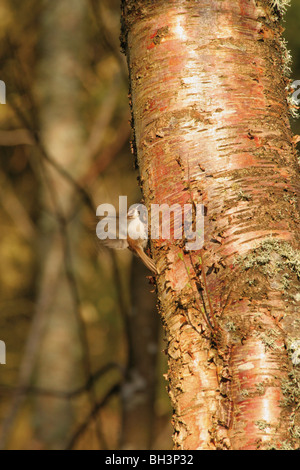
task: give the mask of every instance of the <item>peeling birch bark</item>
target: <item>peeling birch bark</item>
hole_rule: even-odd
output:
[[[199,252],[186,253],[181,240],[152,240],[152,251],[160,272],[157,283],[162,319],[168,335],[169,391],[174,409],[174,449],[237,449],[296,448],[300,445],[299,387],[299,370],[291,359],[290,346],[292,341],[300,338],[300,324],[298,316],[300,304],[299,199],[299,169],[288,117],[287,91],[287,55],[281,35],[280,14],[271,1],[225,0],[206,0],[140,1],[122,0],[123,42],[129,66],[135,151],[140,172],[140,180],[146,204],[202,203],[206,207],[204,248]],[[211,331],[205,317],[214,316],[217,327]]]

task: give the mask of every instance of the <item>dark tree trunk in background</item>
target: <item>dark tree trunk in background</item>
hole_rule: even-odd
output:
[[[299,198],[299,171],[289,123],[286,86],[287,54],[281,35],[280,12],[271,1],[237,0],[178,0],[168,1],[122,0],[123,42],[129,66],[135,145],[146,204],[202,203],[206,207],[204,248],[199,252],[185,253],[181,240],[152,241],[152,252],[160,272],[157,283],[162,318],[167,331],[169,364],[169,391],[174,409],[174,444],[176,449],[240,449],[299,448],[299,367],[296,359],[300,328],[298,316],[300,305]]]
[[[122,408],[123,412],[122,425],[121,447],[128,450],[151,449],[154,437],[155,396],[156,388],[159,327],[159,319],[156,307],[156,296],[146,276],[150,273],[138,258],[134,257],[132,261],[131,286],[131,305],[130,316],[127,320],[128,361],[127,372],[122,389]]]

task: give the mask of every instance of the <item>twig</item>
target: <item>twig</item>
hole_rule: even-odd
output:
[[[131,132],[130,127],[126,119],[124,118],[117,131],[116,136],[114,140],[108,147],[101,151],[86,173],[80,178],[79,182],[82,186],[88,183],[91,184],[98,178],[99,174],[103,172],[122,149],[125,144],[128,140]]]
[[[26,129],[15,129],[13,130],[0,130],[0,146],[7,146],[28,145],[34,145],[35,142],[30,132]]]
[[[204,299],[202,292],[201,291],[201,295],[204,307],[205,317],[206,322],[215,337],[216,330],[219,328],[216,322],[213,308],[208,290],[205,268],[203,252],[203,247],[200,250],[200,255],[199,260],[201,264],[201,274],[203,281],[203,286],[206,297],[207,298],[210,315],[208,315]],[[191,185],[190,170],[188,156],[187,161],[188,183],[188,188],[191,201],[195,210],[196,206],[193,198]],[[190,252],[189,256],[191,264],[193,267],[195,275],[197,276],[197,269],[196,271]]]
[[[126,66],[126,59],[122,54],[119,48],[115,44],[111,37],[111,35],[106,26],[106,22],[104,22],[101,15],[99,11],[99,4],[98,0],[87,0],[94,18],[96,25],[98,29],[98,33],[101,37],[107,49],[111,51],[114,56],[115,56],[119,63],[121,72],[123,76],[124,81],[128,82],[128,76]]]
[[[89,377],[88,381],[82,386],[72,391],[61,391],[46,389],[38,387],[32,386],[15,387],[10,385],[0,384],[0,388],[2,392],[6,393],[10,393],[17,390],[20,395],[25,395],[32,394],[42,396],[49,396],[54,398],[63,399],[72,399],[90,390],[96,381],[100,379],[105,374],[113,369],[118,369],[124,377],[124,370],[119,364],[115,363],[108,363],[96,372],[96,373]]]
[[[14,189],[10,182],[3,172],[0,169],[0,187],[1,203],[6,212],[15,224],[17,229],[28,241],[32,241],[36,235],[36,231],[33,223],[27,213],[27,212],[19,198],[18,198]]]
[[[207,282],[206,277],[204,261],[203,254],[203,249],[200,250],[201,257],[199,257],[199,261],[201,262],[201,275],[203,280],[203,284],[204,290],[208,303],[210,315],[207,314],[206,306],[205,308],[206,316],[207,316],[207,320],[211,326],[212,329],[214,330],[218,329],[218,325],[216,324],[214,312],[210,298],[208,290]],[[190,255],[190,260],[194,270],[195,274],[197,272],[192,259],[191,254]],[[204,306],[205,306],[204,298],[202,292],[201,293],[201,294]],[[211,321],[212,319],[212,323],[211,325]]]
[[[196,301],[196,304],[202,315],[202,317],[210,330],[214,335],[214,331],[213,326],[212,326],[208,316],[207,316],[205,304],[202,306],[199,302],[198,296],[193,287],[193,281],[190,275],[188,267],[185,261],[184,257],[181,252],[179,258],[183,261],[188,276],[189,282],[189,284],[193,292],[195,301]],[[198,334],[203,334],[193,325],[189,316],[189,314],[187,314],[189,322],[189,323]],[[202,298],[204,301],[203,297]]]
[[[55,160],[49,156],[44,147],[40,139],[39,135],[37,131],[31,130],[31,134],[34,142],[44,160],[46,160],[74,189],[81,197],[89,209],[95,214],[96,212],[96,207],[95,207],[91,197],[88,193],[85,188],[80,185],[70,174],[70,173]],[[12,100],[11,105],[15,112],[18,117],[22,123],[27,129],[31,129],[31,126],[27,119],[18,106],[15,105]]]
[[[56,218],[58,222],[63,244],[62,250],[63,252],[64,266],[66,275],[72,296],[75,314],[78,326],[79,335],[83,350],[83,356],[84,370],[88,381],[92,375],[92,370],[90,358],[90,351],[86,328],[86,327],[81,315],[80,308],[81,303],[73,268],[72,261],[71,250],[69,242],[69,238],[67,232],[67,222],[61,209],[59,202],[55,193],[54,188],[50,182],[50,178],[43,164],[43,160],[41,163],[44,171],[44,175],[53,205],[55,208]],[[106,446],[98,421],[96,423],[96,430],[99,442],[101,442]],[[89,394],[92,406],[95,406],[96,400],[96,396],[94,388],[90,387]]]
[[[2,423],[0,438],[0,449],[3,450],[9,437],[11,429],[17,416],[19,410],[23,403],[25,396],[20,392],[23,388],[27,387],[31,379],[35,364],[36,354],[42,338],[47,318],[47,314],[53,300],[57,285],[58,279],[56,275],[60,266],[61,260],[55,257],[55,267],[52,260],[51,272],[50,277],[48,274],[48,280],[47,289],[42,291],[35,309],[35,311],[29,334],[27,340],[19,373],[18,384],[12,398],[12,401],[10,409]]]
[[[118,384],[113,385],[111,389],[107,392],[100,402],[96,404],[85,420],[79,427],[72,437],[71,438],[65,450],[72,450],[80,436],[81,436],[88,427],[92,419],[96,417],[97,413],[104,407],[110,398],[121,391],[121,383],[116,383]]]

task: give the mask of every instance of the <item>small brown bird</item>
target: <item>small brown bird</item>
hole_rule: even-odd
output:
[[[149,269],[154,273],[157,274],[158,272],[154,262],[144,251],[147,245],[147,240],[148,236],[146,223],[142,218],[138,209],[138,205],[128,211],[127,218],[123,221],[121,217],[117,216],[113,217],[109,216],[105,218],[113,218],[116,223],[116,237],[111,236],[109,230],[104,233],[108,234],[104,240],[99,234],[98,225],[96,232],[102,243],[106,246],[113,249],[125,249],[127,248],[140,258],[145,265]],[[120,233],[123,236],[120,238]],[[103,224],[101,228],[103,231]]]

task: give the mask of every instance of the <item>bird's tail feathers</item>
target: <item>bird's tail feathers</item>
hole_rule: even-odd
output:
[[[139,249],[137,252],[137,253],[145,265],[145,266],[149,268],[153,273],[158,274],[158,271],[153,260],[142,250],[144,249]]]

